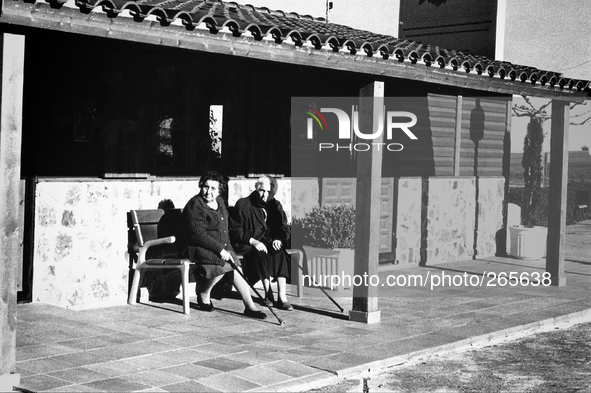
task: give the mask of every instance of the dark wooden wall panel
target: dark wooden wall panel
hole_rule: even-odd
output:
[[[507,128],[507,111],[508,99],[503,99],[468,97],[464,97],[462,111],[460,162],[460,176],[503,176],[504,140]]]
[[[442,95],[429,93],[424,102],[410,105],[406,109],[416,114],[419,120],[413,130],[419,139],[405,145],[405,153],[400,155],[400,176],[454,176],[457,130],[457,115],[458,95]],[[459,151],[459,176],[502,176],[505,139],[507,128],[507,107],[509,100],[505,98],[462,97],[461,120]]]
[[[428,98],[429,110],[429,117],[431,126],[433,150],[433,158],[436,176],[448,176],[453,175],[454,159],[454,150],[456,130],[456,122],[457,100],[455,96],[436,95],[430,94]]]

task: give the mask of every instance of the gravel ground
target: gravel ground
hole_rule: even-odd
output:
[[[548,332],[538,333],[521,339],[462,352],[429,357],[408,365],[386,370],[365,380],[359,378],[343,380],[336,384],[310,391],[322,393],[351,391],[356,392],[584,392],[591,393],[591,322],[574,325],[565,329],[557,328]]]

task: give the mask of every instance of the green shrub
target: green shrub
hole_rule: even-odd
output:
[[[339,205],[338,206],[322,207],[316,207],[305,215],[303,219],[294,218],[292,222],[292,239],[305,245],[327,248],[348,248],[353,249],[355,241],[355,210],[352,206]]]
[[[535,226],[539,217],[537,216],[543,204],[542,198],[543,192],[541,187],[542,175],[542,164],[541,155],[544,136],[542,125],[544,119],[534,116],[530,116],[530,122],[527,127],[527,132],[524,141],[524,146],[522,159],[524,185],[521,207],[521,217],[522,225],[528,228]]]

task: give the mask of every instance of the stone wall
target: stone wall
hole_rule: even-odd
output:
[[[426,247],[423,251],[426,263],[466,259],[470,259],[473,255],[475,215],[475,178],[429,178],[427,189],[423,189],[423,193],[427,193],[428,201],[426,229],[423,225],[424,237],[426,234]]]
[[[318,179],[314,178],[292,178],[291,191],[291,207],[292,217],[303,218],[307,212],[311,211],[315,207],[319,206],[320,202],[320,185]]]
[[[53,304],[65,307],[92,307],[114,304],[125,304],[128,292],[129,256],[127,250],[127,212],[132,209],[155,209],[163,199],[170,199],[176,207],[182,208],[189,198],[198,193],[198,180],[182,181],[117,181],[71,182],[51,181],[38,183],[36,189],[33,292],[33,301]]]
[[[476,257],[494,256],[497,252],[497,241],[499,241],[499,246],[502,246],[502,239],[505,235],[503,220],[503,205],[505,189],[505,183],[504,178],[480,178],[478,191],[479,195],[478,200],[479,206],[478,213],[478,227],[476,243]]]
[[[186,202],[198,192],[198,179],[183,180],[107,181],[40,181],[36,189],[34,255],[33,301],[68,307],[83,308],[126,303],[129,284],[129,256],[127,250],[127,212],[132,209],[155,209],[162,200],[169,200],[178,208],[183,208]],[[474,255],[476,199],[474,178],[403,178],[398,180],[398,191],[396,228],[396,258],[400,266],[418,265],[423,259],[427,264],[470,258]],[[484,178],[479,181],[477,251],[478,257],[495,255],[497,233],[502,227],[504,184],[503,178]],[[317,179],[299,179],[279,179],[278,199],[283,205],[290,221],[292,216],[300,217],[319,203],[320,186]],[[237,179],[229,181],[228,200],[231,205],[254,190],[255,179]],[[422,200],[428,200],[428,206],[422,211]],[[425,241],[422,250],[421,235]]]
[[[125,303],[127,299],[129,272],[129,256],[127,250],[127,212],[132,209],[156,209],[162,200],[171,200],[175,208],[182,208],[190,198],[199,192],[198,179],[183,180],[125,181],[40,181],[36,188],[34,255],[33,301],[68,307],[83,308]],[[229,180],[228,200],[232,206],[239,197],[248,196],[254,188],[255,179]],[[280,179],[277,198],[283,205],[290,221],[292,205],[291,184],[289,179]],[[305,210],[305,206],[318,202],[317,194],[307,193],[314,201],[296,199],[294,205],[296,210]],[[307,179],[305,190],[314,189]]]
[[[479,257],[493,256],[497,251],[497,241],[503,225],[504,178],[479,178],[477,191],[475,187],[476,178],[429,178],[427,188],[422,191],[427,193],[428,203],[426,225],[423,225],[423,236],[426,236],[426,247],[422,250],[426,264],[435,263]],[[478,207],[476,203],[476,192],[478,192]]]
[[[417,265],[421,259],[421,204],[422,182],[421,178],[401,178],[397,179],[398,185],[397,216],[395,232],[396,236],[396,263],[402,267],[412,264]]]

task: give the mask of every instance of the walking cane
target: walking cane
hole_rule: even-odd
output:
[[[332,303],[338,307],[341,313],[345,311],[344,310],[334,299],[334,298],[329,295],[324,288],[320,287],[315,281],[314,277],[312,276],[308,276],[311,278],[312,284],[323,292],[332,302]],[[301,267],[299,268],[303,270]]]
[[[228,260],[228,261],[235,271],[239,273],[239,274],[246,282],[255,293],[258,297],[274,316],[275,316],[279,323],[279,325],[284,326],[286,323],[283,319],[279,317],[273,309],[264,302],[264,299],[259,293],[254,286],[250,284],[242,272],[237,266],[234,261],[232,257]]]

